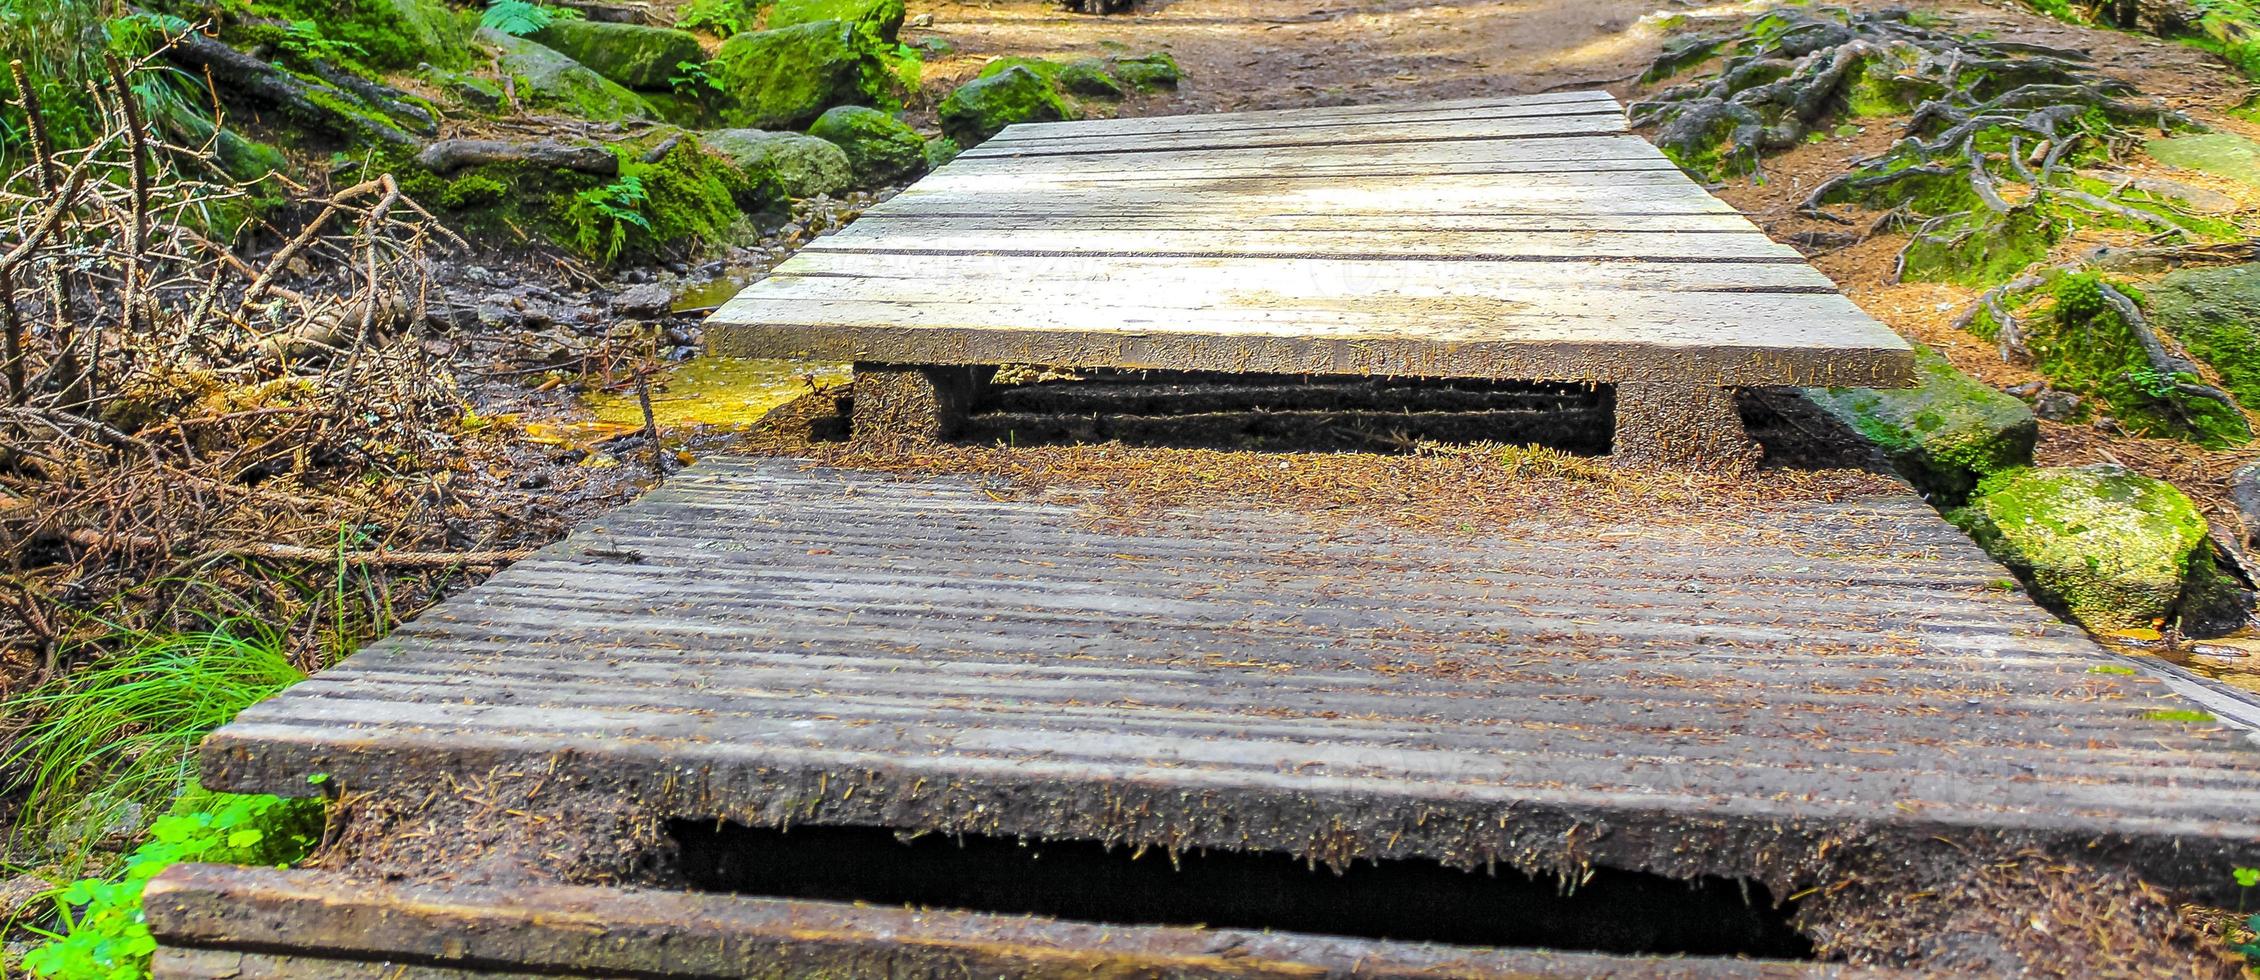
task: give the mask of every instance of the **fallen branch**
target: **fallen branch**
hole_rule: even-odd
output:
[[[492,140],[448,139],[433,143],[418,153],[417,162],[435,173],[443,176],[468,167],[489,165],[526,163],[541,167],[567,169],[602,177],[617,176],[620,164],[617,156],[603,146],[565,144],[551,141],[511,142]]]
[[[477,550],[458,552],[399,551],[381,549],[361,551],[319,548],[270,542],[219,544],[207,552],[247,557],[366,567],[429,569],[503,566],[523,560],[536,553],[534,549]],[[64,536],[73,543],[87,548],[165,550],[166,544],[155,536],[117,533],[81,529],[66,532]]]

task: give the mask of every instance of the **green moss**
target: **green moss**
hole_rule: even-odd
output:
[[[1168,53],[1156,51],[1140,57],[1113,59],[1109,65],[1112,76],[1134,91],[1148,93],[1166,88],[1175,89],[1184,77],[1181,67]]]
[[[2211,714],[2202,710],[2188,709],[2165,709],[2144,712],[2141,716],[2144,720],[2181,723],[2210,723],[2218,720]]]
[[[926,166],[929,171],[937,169],[955,159],[963,150],[953,138],[945,136],[928,140],[925,147]]]
[[[709,131],[700,135],[702,145],[737,169],[741,182],[739,203],[749,211],[775,210],[788,200],[841,192],[853,185],[853,169],[845,150],[826,140],[802,134],[741,129]]]
[[[2037,370],[2055,387],[2103,400],[2120,424],[2139,434],[2183,439],[2216,449],[2245,443],[2252,436],[2245,420],[2218,403],[2180,393],[2151,370],[2146,354],[2124,318],[2106,303],[2100,288],[2102,280],[2092,273],[2058,275],[2047,286],[2046,295],[2053,303],[2041,316],[2030,317],[2027,331]],[[2141,293],[2121,284],[2119,290],[2139,299]]]
[[[2045,257],[2063,232],[2063,225],[2042,208],[2021,205],[2002,215],[1980,205],[1911,242],[1905,251],[1902,277],[1911,281],[1950,282],[1982,288],[2012,279]],[[1921,198],[1926,201],[1936,201],[1953,191],[1939,186],[1934,195]],[[1923,182],[1951,183],[1933,178],[1924,178]],[[1916,205],[1917,213],[1928,213],[1923,205]]]
[[[954,89],[940,104],[939,113],[944,133],[961,145],[974,145],[995,135],[1007,126],[1021,122],[1054,121],[1078,118],[1080,113],[1066,101],[1052,83],[1025,66],[1015,65],[988,77],[978,78]]]
[[[977,78],[992,78],[1016,67],[1031,72],[1063,92],[1089,97],[1119,100],[1124,94],[1124,84],[1110,73],[1104,59],[1084,59],[1071,63],[1062,63],[1034,57],[1009,56],[993,59],[986,63]]]
[[[2182,343],[2187,352],[2217,372],[2222,386],[2248,408],[2260,409],[2260,263],[2221,268],[2180,270],[2164,277],[2144,291],[2146,311],[2154,325]]]
[[[2094,630],[2148,628],[2170,616],[2183,595],[2185,581],[2197,565],[2212,561],[2205,548],[2208,524],[2189,499],[2169,484],[2113,466],[2009,470],[1982,480],[1970,505],[1948,515],[1995,557],[2027,577],[2037,595]]]
[[[718,83],[715,116],[728,127],[764,129],[797,128],[807,125],[832,106],[855,104],[888,104],[899,81],[895,68],[869,38],[843,21],[825,21],[777,29],[738,34],[723,43],[708,64],[708,75]]]
[[[890,44],[897,41],[906,13],[904,0],[774,0],[766,25],[772,29],[829,21],[838,21],[850,24],[869,37]]]
[[[808,134],[836,144],[845,152],[856,180],[865,185],[887,184],[918,176],[925,168],[925,139],[907,124],[888,113],[860,106],[841,106],[827,111],[812,124]]]
[[[556,51],[533,41],[490,31],[480,31],[480,39],[500,51],[498,62],[501,70],[512,78],[519,98],[530,107],[561,112],[596,121],[620,121],[653,118],[655,114],[649,103],[633,92]]]
[[[2039,428],[2031,412],[2022,402],[1962,374],[1929,348],[1916,345],[1917,387],[1902,389],[1815,389],[1805,392],[1807,399],[1848,425],[1883,451],[1897,469],[1921,490],[1946,505],[1960,504],[1983,477],[2030,465]]]
[[[503,201],[510,191],[510,183],[493,174],[473,171],[449,181],[440,190],[436,200],[441,207],[450,210],[490,206]]]
[[[405,69],[425,61],[442,67],[459,68],[469,63],[470,37],[475,18],[457,12],[434,0],[265,0],[260,6],[271,8],[286,20],[311,23],[327,39],[355,46],[363,63],[379,69]]]
[[[610,179],[576,171],[515,164],[487,165],[443,177],[422,168],[403,150],[376,154],[368,166],[396,173],[408,195],[441,209],[451,227],[475,239],[524,245],[528,241],[560,244],[599,262],[667,257],[694,252],[736,238],[743,213],[739,202],[759,200],[763,192],[727,162],[691,141],[681,142],[654,164],[641,158],[674,133],[656,132],[611,147],[621,161],[620,174]]]
[[[630,89],[666,90],[671,78],[678,74],[678,63],[704,61],[705,54],[697,38],[689,32],[632,24],[561,18],[529,38],[581,63],[602,76]]]

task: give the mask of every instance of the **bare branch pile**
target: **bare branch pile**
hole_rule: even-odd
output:
[[[0,645],[44,651],[48,664],[86,630],[167,607],[189,581],[256,593],[276,580],[248,570],[258,562],[318,562],[336,567],[416,558],[420,549],[457,547],[440,512],[464,406],[444,365],[411,331],[423,318],[429,251],[458,243],[386,175],[284,207],[304,218],[294,232],[278,233],[251,220],[247,200],[276,189],[201,179],[178,162],[209,158],[213,147],[169,144],[132,95],[135,66],[112,61],[87,92],[102,122],[96,139],[78,148],[52,145],[22,65],[14,65],[14,100],[31,123],[29,162],[0,181],[0,550]]]

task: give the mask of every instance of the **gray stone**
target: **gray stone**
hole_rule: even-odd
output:
[[[2033,412],[2038,418],[2055,422],[2064,422],[2076,416],[2082,407],[2083,400],[2079,395],[2069,392],[2049,390],[2039,393],[2035,398],[2033,404]]]
[[[1917,386],[1905,389],[1807,389],[1804,397],[1876,445],[1917,488],[1949,504],[1960,502],[1986,476],[2030,464],[2039,431],[2032,411],[2021,401],[1957,372],[1944,358],[1922,345],[1915,345]]]
[[[2206,173],[2260,187],[2260,145],[2242,137],[2224,133],[2207,134],[2150,140],[2144,148],[2154,158],[2171,166]]]
[[[727,129],[699,134],[702,147],[727,159],[768,195],[779,200],[839,193],[852,185],[854,177],[848,156],[839,146],[820,138],[797,133],[772,132],[755,129]]]
[[[648,120],[656,117],[652,107],[636,94],[565,55],[533,41],[483,29],[478,36],[485,43],[500,50],[500,69],[514,80],[517,96],[523,103],[536,108],[560,111],[594,121]]]

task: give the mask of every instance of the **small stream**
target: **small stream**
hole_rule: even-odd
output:
[[[704,426],[738,429],[748,427],[770,411],[824,384],[843,382],[850,377],[850,365],[797,360],[732,358],[701,356],[665,366],[650,382],[654,421],[664,429]],[[582,399],[602,425],[641,428],[642,412],[634,391],[595,392]]]

